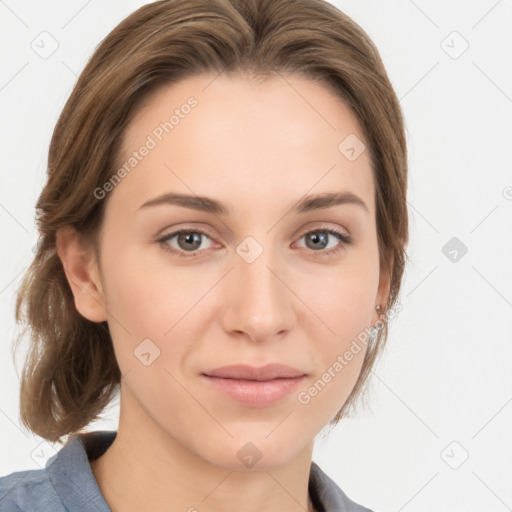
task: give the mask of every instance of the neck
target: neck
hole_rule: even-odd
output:
[[[293,458],[282,465],[266,465],[263,458],[252,468],[240,468],[240,464],[229,466],[217,464],[214,457],[209,460],[205,454],[194,452],[179,439],[162,429],[141,412],[132,407],[123,409],[122,405],[116,439],[103,455],[91,463],[92,472],[111,510],[126,512],[144,510],[172,512],[194,512],[212,510],[258,512],[273,512],[277,510],[286,510],[292,512],[315,512],[308,495],[308,486],[313,444],[308,445]],[[234,446],[240,446],[239,442],[233,442]]]

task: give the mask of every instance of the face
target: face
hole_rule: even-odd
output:
[[[360,153],[364,137],[360,126],[346,105],[323,86],[291,74],[255,83],[243,75],[200,75],[157,91],[138,111],[125,134],[121,166],[127,162],[121,181],[105,186],[107,204],[101,235],[101,291],[118,362],[123,375],[120,407],[137,409],[146,420],[185,449],[219,466],[240,469],[239,449],[250,441],[262,455],[259,467],[275,467],[291,460],[307,447],[346,401],[360,372],[365,352],[364,343],[355,351],[353,341],[378,319],[374,307],[385,302],[386,292],[379,275],[374,186],[368,150]],[[215,385],[221,381],[202,375],[222,366],[242,364],[258,367],[277,362],[297,369],[306,376],[289,382],[289,392],[265,401],[262,383],[256,385],[256,399],[240,399]],[[308,198],[340,193],[352,199],[329,205]],[[190,196],[172,200],[166,194]],[[265,389],[273,393],[275,381]]]

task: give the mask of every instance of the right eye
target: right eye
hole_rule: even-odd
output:
[[[162,246],[163,249],[181,257],[187,257],[196,256],[202,242],[201,238],[204,237],[211,241],[210,237],[207,234],[200,230],[179,230],[163,237],[158,240]],[[170,243],[173,239],[176,239],[176,243],[178,247],[174,246]]]

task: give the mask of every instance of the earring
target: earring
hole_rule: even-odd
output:
[[[376,327],[375,326],[371,326],[369,330],[370,330],[370,335],[372,340],[374,340],[376,335],[377,335],[379,329]],[[376,308],[375,308],[380,318],[382,316],[381,313],[381,306],[377,304]]]
[[[384,320],[385,316],[386,316],[381,305],[377,305],[376,308],[376,310],[380,318]]]

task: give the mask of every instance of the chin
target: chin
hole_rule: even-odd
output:
[[[279,435],[277,430],[265,439],[266,434],[276,428],[277,422],[270,429],[258,427],[252,430],[246,430],[247,435],[236,435],[222,443],[217,439],[212,439],[211,444],[203,453],[211,463],[227,470],[237,471],[274,470],[284,467],[297,457],[304,447],[290,435],[284,436],[282,431]],[[289,442],[285,443],[285,437]]]

